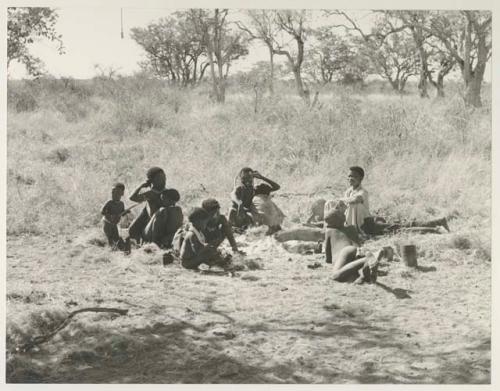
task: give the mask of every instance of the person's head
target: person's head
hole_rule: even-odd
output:
[[[202,208],[206,211],[207,211],[211,218],[216,217],[218,217],[220,213],[220,205],[218,201],[212,198],[210,198],[202,201]]]
[[[253,186],[254,179],[253,175],[253,171],[250,167],[245,167],[240,170],[239,176],[241,183],[245,185],[246,186]]]
[[[116,183],[113,185],[112,192],[112,199],[115,201],[119,201],[124,194],[125,188],[124,184],[122,183]]]
[[[178,191],[174,189],[167,189],[161,192],[160,198],[163,206],[172,206],[176,204],[180,199],[180,195]]]
[[[350,171],[348,177],[349,183],[353,188],[357,188],[361,183],[364,177],[364,171],[361,167],[357,166],[354,166],[349,168]]]
[[[255,189],[255,195],[260,195],[258,194],[266,195],[270,195],[272,188],[268,184],[262,183],[258,185],[257,185]]]
[[[329,227],[334,228],[340,228],[344,226],[345,222],[345,216],[346,206],[344,202],[339,200],[329,204],[330,209],[325,216],[324,220],[328,225]]]
[[[196,207],[189,213],[188,218],[189,222],[197,229],[200,230],[204,230],[210,217],[209,213],[205,210],[205,209]]]
[[[148,181],[152,184],[153,188],[158,189],[162,189],[165,187],[166,181],[166,176],[164,170],[159,167],[151,167],[146,173]]]

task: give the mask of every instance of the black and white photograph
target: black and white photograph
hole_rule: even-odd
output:
[[[108,1],[41,1],[31,5],[13,1],[3,5],[5,107],[1,108],[5,128],[5,249],[4,262],[5,384],[137,384],[164,384],[493,385],[492,358],[495,277],[492,268],[494,157],[492,100],[493,2],[402,2],[390,7],[373,3],[322,1],[256,1]]]

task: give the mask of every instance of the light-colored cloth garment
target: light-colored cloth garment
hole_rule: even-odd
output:
[[[202,232],[197,229],[191,224],[189,228],[189,230],[193,232],[194,233],[201,244],[206,245],[206,240],[205,236]]]
[[[280,226],[283,222],[285,215],[282,211],[272,200],[270,195],[258,194],[253,197],[253,205],[252,212],[254,220],[257,224],[264,225],[271,227]]]
[[[360,186],[354,190],[352,187],[346,191],[344,200],[347,205],[347,209],[345,213],[346,217],[346,225],[351,225],[356,227],[359,233],[366,217],[370,217],[369,204],[368,192]]]

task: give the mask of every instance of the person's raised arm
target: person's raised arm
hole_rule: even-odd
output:
[[[271,187],[271,193],[280,189],[280,185],[268,178],[261,175],[258,171],[254,171],[253,174],[254,178],[260,179],[268,183]]]
[[[148,192],[141,193],[141,190],[144,188],[150,187],[151,185],[149,181],[147,181],[138,186],[130,196],[129,199],[134,202],[139,202],[137,203],[143,202],[147,200],[147,195],[146,195]]]

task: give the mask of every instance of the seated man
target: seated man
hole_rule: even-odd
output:
[[[174,204],[179,201],[180,196],[177,190],[173,189],[167,189],[162,192],[160,197],[162,206],[155,212],[146,226],[143,233],[142,238],[144,243],[152,242],[156,244],[161,248],[171,248],[173,239],[176,232],[182,225],[183,221],[183,216],[182,209]]]
[[[252,212],[254,221],[258,225],[264,225],[268,226],[268,230],[265,234],[270,235],[280,230],[285,216],[281,210],[271,199],[271,193],[274,189],[266,183],[262,183],[255,187],[255,194],[253,200],[253,205]]]
[[[203,201],[202,203],[202,207],[209,215],[209,219],[207,223],[206,228],[203,232],[206,238],[207,243],[217,248],[226,238],[229,242],[234,253],[235,252],[239,252],[232,230],[232,228],[225,216],[220,214],[220,205],[217,200],[211,198]]]
[[[206,229],[210,216],[207,211],[202,208],[195,208],[189,215],[190,226],[183,239],[180,249],[180,256],[182,265],[184,268],[197,270],[202,263],[212,266],[217,265],[223,267],[227,266],[228,261],[222,255],[215,246],[207,243],[205,236],[203,233]]]

